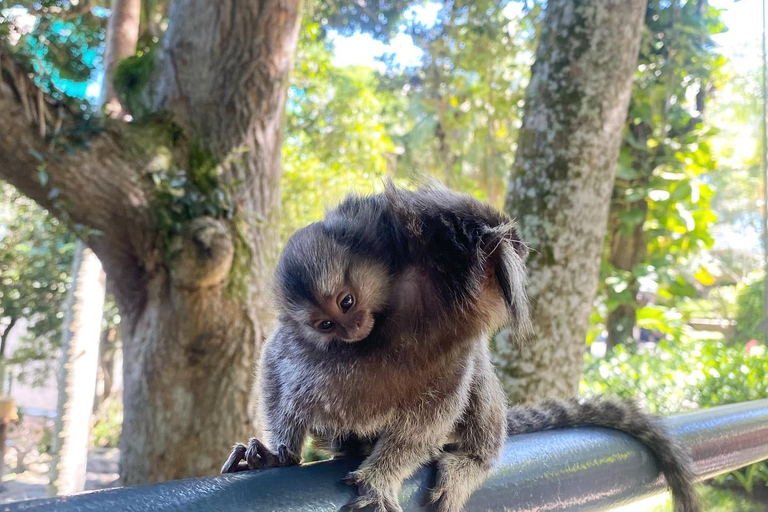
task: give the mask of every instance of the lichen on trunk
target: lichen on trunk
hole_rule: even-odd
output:
[[[646,1],[596,0],[587,2],[565,1],[549,3],[527,92],[523,124],[504,209],[519,222],[522,237],[531,248],[529,289],[537,341],[524,347],[515,345],[505,332],[494,339],[500,373],[507,392],[514,403],[575,394],[581,373],[584,344],[589,317],[597,287],[599,267],[616,164],[637,59]]]

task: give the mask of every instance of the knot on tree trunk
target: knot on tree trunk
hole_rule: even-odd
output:
[[[174,237],[170,243],[171,279],[175,287],[187,289],[195,289],[219,285],[224,282],[232,266],[234,254],[234,248],[231,232],[228,225],[225,221],[208,217],[198,217],[189,222],[178,236]]]

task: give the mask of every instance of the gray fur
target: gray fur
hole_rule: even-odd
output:
[[[298,231],[287,244],[277,268],[275,297],[280,321],[263,349],[258,371],[260,404],[256,404],[267,427],[267,447],[254,438],[248,446],[237,445],[222,471],[296,464],[307,435],[334,453],[364,453],[368,458],[344,480],[357,486],[361,495],[346,506],[351,510],[370,506],[377,512],[401,512],[396,498],[402,481],[422,465],[437,460],[437,482],[429,497],[439,512],[459,512],[473,491],[483,483],[508,434],[568,426],[599,425],[630,432],[654,450],[676,498],[676,512],[698,512],[688,458],[653,419],[632,405],[614,401],[558,402],[508,409],[504,394],[492,366],[487,340],[492,333],[508,324],[524,341],[532,331],[525,292],[526,274],[524,261],[527,251],[509,218],[474,199],[436,186],[409,193],[389,185],[384,195],[349,198],[326,216],[326,220]],[[353,309],[339,312],[338,299],[349,292],[357,298]],[[320,333],[316,321],[324,315],[340,326]]]

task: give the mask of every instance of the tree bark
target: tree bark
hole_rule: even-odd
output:
[[[8,324],[0,334],[0,395],[3,394],[5,388],[6,370],[6,355],[7,341],[11,332],[19,319],[17,316],[10,319]],[[0,445],[0,452],[4,453],[3,445]]]
[[[124,484],[129,485],[217,473],[233,442],[257,433],[249,413],[252,365],[268,325],[265,276],[276,245],[276,232],[270,225],[278,208],[281,142],[287,82],[297,41],[300,18],[300,0],[271,1],[247,0],[173,0],[168,28],[155,61],[150,93],[158,119],[171,120],[182,133],[180,147],[169,147],[154,123],[128,124],[104,119],[105,126],[71,151],[40,137],[41,117],[25,106],[38,94],[31,79],[6,55],[0,54],[5,88],[0,90],[0,174],[29,196],[74,221],[100,231],[89,236],[87,241],[101,259],[120,311],[124,356],[124,417],[121,450],[121,476]],[[215,160],[237,208],[236,216],[248,228],[239,231],[232,219],[204,217],[191,218],[172,240],[163,240],[153,221],[153,186],[148,174],[161,164],[173,169],[188,169],[192,146]],[[245,250],[249,267],[243,278],[230,272]],[[232,279],[243,279],[246,291],[242,297],[227,290]],[[77,124],[72,115],[53,104],[47,116],[64,115],[66,124]],[[49,181],[43,187],[34,171],[44,163]]]
[[[102,265],[94,253],[78,240],[72,268],[72,283],[68,294],[61,347],[61,359],[58,382],[58,400],[53,442],[53,457],[49,474],[50,481],[48,489],[49,495],[66,494],[83,491],[85,487],[87,458],[92,408],[96,382],[96,375],[101,323],[105,293],[105,283],[103,279]]]
[[[644,0],[564,0],[549,3],[527,93],[523,124],[506,200],[506,211],[519,222],[522,237],[533,250],[529,259],[530,289],[537,340],[529,346],[516,346],[504,332],[495,341],[505,388],[514,403],[575,394],[582,371],[585,336],[599,277],[599,268],[616,165],[637,60],[646,4]]]
[[[136,52],[139,35],[141,8],[141,0],[111,0],[111,12],[106,33],[107,40],[104,58],[104,66],[105,74],[99,103],[110,117],[123,117],[126,113],[117,99],[112,79],[115,71],[121,60],[133,56]]]

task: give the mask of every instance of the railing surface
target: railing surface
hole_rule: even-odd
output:
[[[664,491],[663,481],[649,452],[635,439],[619,432],[596,428],[580,428],[521,435],[508,439],[500,463],[482,488],[475,493],[466,507],[466,511],[601,511],[642,499]],[[308,512],[336,511],[355,495],[354,490],[339,483],[342,477],[360,462],[355,460],[336,460],[297,467],[257,471],[129,488],[120,488],[55,498],[0,505],[1,511],[56,512],[94,511],[121,512],[219,511]],[[698,477],[702,480],[768,458],[768,399],[724,406],[666,418],[672,434],[691,449]],[[420,504],[434,477],[432,469],[424,468],[403,485],[400,499],[405,512],[423,510]]]

